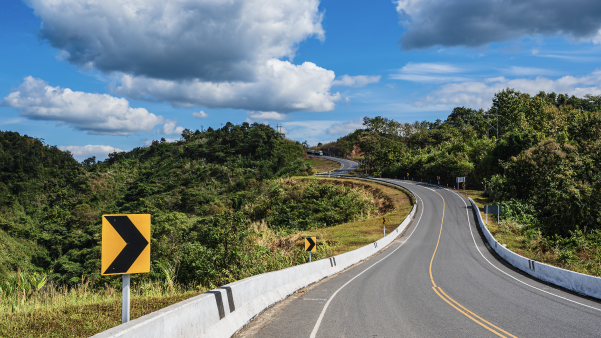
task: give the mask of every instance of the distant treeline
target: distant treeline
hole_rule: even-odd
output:
[[[440,183],[454,185],[455,177],[466,176],[468,188],[483,189],[498,202],[507,203],[507,212],[521,214],[524,221],[547,235],[568,235],[571,230],[601,229],[601,96],[587,95],[583,98],[560,94],[539,92],[535,97],[508,89],[495,94],[491,108],[486,111],[457,107],[444,121],[404,123],[382,117],[364,118],[365,128],[343,137],[333,144],[325,144],[322,148],[334,147],[348,155],[353,146],[358,145],[364,154],[367,173],[399,178],[409,176],[419,180],[436,182],[439,175],[442,179]]]

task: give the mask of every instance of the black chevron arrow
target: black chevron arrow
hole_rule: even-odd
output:
[[[105,218],[119,234],[127,244],[103,274],[126,273],[149,243],[127,216],[105,216]]]
[[[315,245],[315,243],[311,237],[307,237],[306,239],[309,243],[310,244],[308,248],[307,247],[306,252],[311,252]]]

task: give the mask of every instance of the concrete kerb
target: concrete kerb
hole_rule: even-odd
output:
[[[337,273],[377,253],[397,238],[410,223],[415,214],[417,205],[414,205],[411,212],[397,228],[384,238],[358,249],[336,256],[305,264],[254,276],[229,284],[123,324],[93,336],[97,338],[122,337],[148,338],[159,337],[195,337],[228,338],[244,327],[249,321],[274,304],[284,299],[296,291],[329,276]]]
[[[601,299],[601,278],[583,274],[563,269],[526,258],[511,251],[496,241],[483,222],[481,215],[477,206],[473,200],[469,198],[473,209],[476,214],[478,224],[490,246],[496,253],[510,264],[515,267],[536,278],[584,295],[596,298]]]

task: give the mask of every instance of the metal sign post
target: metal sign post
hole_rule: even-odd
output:
[[[487,215],[490,214],[497,214],[498,218],[497,225],[500,221],[501,206],[499,205],[490,205],[484,207],[484,211],[486,215],[486,224],[487,222]]]
[[[122,323],[127,323],[130,319],[130,274],[123,274],[122,277]]]

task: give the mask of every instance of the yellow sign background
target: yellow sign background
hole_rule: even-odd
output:
[[[313,241],[315,244],[312,249],[311,252],[316,252],[317,243],[316,238],[317,237],[310,237]],[[310,244],[307,238],[305,238],[305,250],[306,252],[310,245]]]
[[[151,214],[112,214],[108,215],[102,215],[102,236],[101,271],[101,275],[115,275],[104,273],[127,244],[110,223],[106,220],[105,216],[127,216],[149,243],[135,261],[127,272],[123,273],[115,273],[117,274],[148,273],[150,270],[150,264]]]

